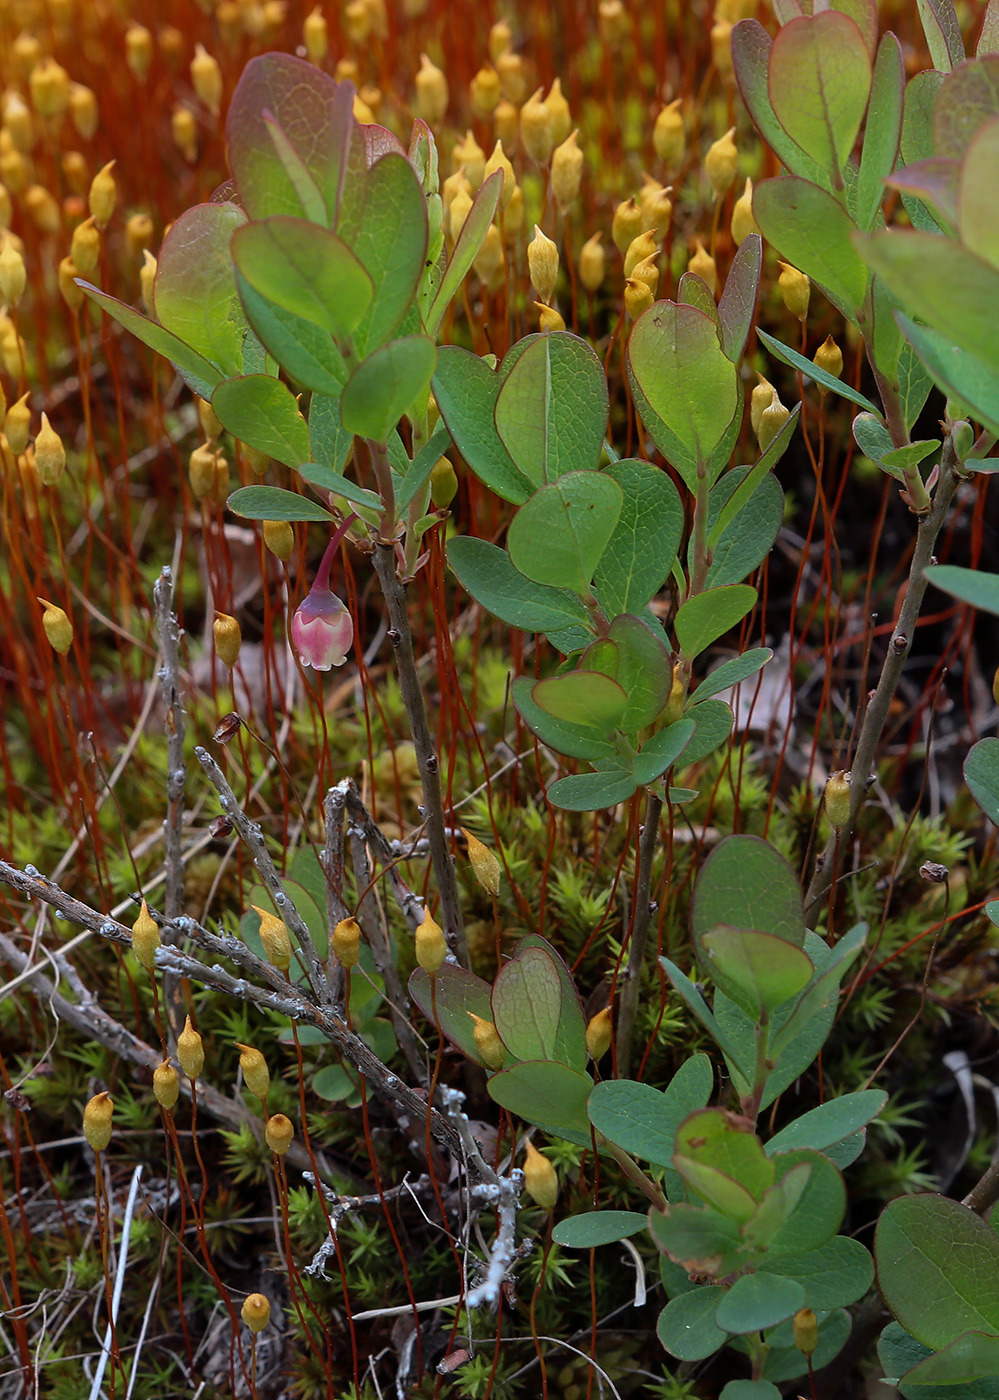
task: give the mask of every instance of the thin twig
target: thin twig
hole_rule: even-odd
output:
[[[164,826],[164,859],[166,875],[165,910],[168,919],[172,921],[183,909],[184,869],[182,854],[182,833],[186,770],[184,760],[185,725],[179,678],[179,655],[180,629],[173,607],[174,589],[172,569],[165,565],[153,589],[162,664],[158,674],[168,740],[167,786],[168,811]]]
[[[644,826],[641,834],[634,900],[634,911],[628,962],[618,1004],[617,1017],[616,1069],[619,1076],[628,1076],[641,981],[653,908],[650,900],[652,868],[657,847],[663,799],[650,791],[647,801]]]

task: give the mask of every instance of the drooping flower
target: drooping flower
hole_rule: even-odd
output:
[[[309,594],[295,613],[292,623],[292,640],[303,666],[311,666],[320,672],[344,664],[353,639],[353,623],[349,612],[343,603],[329,588],[329,577],[333,558],[340,541],[339,530],[328,545]]]

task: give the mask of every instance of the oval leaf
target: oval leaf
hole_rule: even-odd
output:
[[[588,592],[590,581],[615,528],[622,508],[623,496],[621,487],[609,477],[593,472],[576,471],[539,491],[517,512],[508,532],[508,545],[511,561],[522,574],[535,582],[584,594]]]
[[[590,346],[579,337],[564,331],[541,335],[528,345],[513,367],[499,393],[495,406],[495,428],[518,469],[538,487],[571,471],[589,471],[598,468],[607,419],[608,393],[602,365]]]
[[[773,111],[792,140],[823,168],[836,182],[855,142],[866,108],[871,82],[871,60],[862,34],[853,20],[836,9],[827,9],[810,17],[800,16],[781,27],[774,41],[769,64],[769,94]]]
[[[281,381],[266,375],[253,375],[227,380],[216,388],[211,399],[212,407],[223,426],[238,439],[295,469],[311,460],[309,429],[293,394]]]
[[[740,584],[710,589],[689,599],[678,609],[674,623],[677,640],[687,660],[693,660],[711,644],[739,623],[757,602],[757,592],[751,586]]]
[[[343,343],[352,334],[372,301],[372,280],[353,252],[335,235],[306,220],[279,216],[243,224],[232,237],[232,255],[244,279],[267,300],[317,326]]]
[[[318,521],[335,522],[333,514],[308,498],[280,488],[268,486],[252,486],[238,489],[229,496],[226,505],[236,514],[250,519],[288,521]]]
[[[427,336],[415,335],[392,341],[378,349],[358,366],[344,387],[341,399],[341,420],[347,432],[384,444],[404,413],[427,394],[436,361],[435,347]]]
[[[558,972],[552,960],[543,949],[533,948],[503,965],[494,983],[491,997],[492,1019],[501,1038],[512,1054],[523,1060],[553,1059],[561,1007],[562,990]]]
[[[647,1227],[646,1215],[628,1211],[604,1210],[565,1218],[556,1225],[553,1231],[553,1241],[562,1247],[575,1248],[590,1248],[628,1238],[644,1231]]]

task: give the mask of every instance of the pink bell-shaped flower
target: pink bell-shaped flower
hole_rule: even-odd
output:
[[[327,547],[311,590],[294,615],[292,623],[292,640],[303,666],[311,666],[318,671],[328,671],[331,667],[343,665],[353,640],[353,623],[349,612],[343,602],[328,588],[332,561],[342,536],[339,530]]]

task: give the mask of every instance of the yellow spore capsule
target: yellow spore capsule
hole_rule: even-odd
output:
[[[473,1037],[476,1048],[481,1058],[489,1069],[496,1071],[500,1070],[505,1062],[506,1048],[492,1021],[480,1017],[474,1013],[467,1012],[473,1023]]]
[[[195,400],[199,423],[206,440],[213,441],[221,435],[222,425],[209,401],[197,396]]]
[[[96,94],[88,87],[78,82],[70,85],[69,106],[71,121],[79,136],[86,140],[92,139],[98,129],[99,115]]]
[[[539,226],[535,224],[534,235],[528,246],[528,261],[531,280],[542,302],[550,304],[556,285],[559,267],[559,257],[557,245],[543,233]]]
[[[810,297],[810,279],[790,264],[780,261],[782,270],[778,279],[778,284],[786,310],[803,322],[807,316]]]
[[[501,19],[491,26],[488,43],[489,54],[491,59],[494,63],[509,49],[512,42],[512,30],[507,20]]]
[[[7,409],[3,424],[3,430],[6,436],[10,451],[17,457],[24,452],[28,444],[30,433],[31,414],[28,405],[29,394],[27,391]]]
[[[98,230],[103,231],[110,221],[114,211],[117,195],[117,188],[111,172],[116,162],[112,159],[94,177],[91,183],[88,199],[90,213]]]
[[[758,384],[752,389],[750,404],[750,417],[751,425],[754,435],[759,438],[761,417],[764,411],[770,404],[776,393],[773,385],[761,375],[757,373]]]
[[[41,418],[41,426],[35,438],[34,448],[35,454],[35,464],[43,485],[55,486],[63,475],[66,465],[66,452],[61,439],[51,426],[47,416],[43,411]]]
[[[157,270],[157,261],[155,256],[146,248],[143,252],[143,264],[139,271],[140,293],[143,304],[150,315],[155,315],[155,306],[154,293]]]
[[[260,918],[259,934],[267,960],[281,971],[287,971],[291,958],[291,945],[287,927],[283,920],[268,911],[257,906],[250,905]]]
[[[172,1111],[178,1101],[180,1088],[179,1077],[176,1071],[168,1060],[164,1060],[153,1072],[153,1088],[154,1096],[162,1108],[168,1112]]]
[[[753,187],[751,179],[747,177],[743,193],[734,204],[731,218],[730,229],[733,241],[737,247],[752,233],[760,234],[760,230],[754,216],[752,202]]]
[[[448,212],[448,228],[452,242],[457,242],[466,219],[471,211],[473,200],[466,181],[465,188],[459,188],[451,200]]]
[[[57,276],[60,293],[72,313],[77,313],[82,305],[84,298],[84,293],[77,285],[75,280],[81,273],[71,257],[67,256],[59,261]]]
[[[645,282],[654,300],[658,288],[659,268],[654,256],[651,256],[636,264],[632,272],[631,281]]]
[[[485,153],[478,144],[472,131],[468,130],[464,140],[456,143],[452,155],[452,165],[455,172],[462,169],[474,195],[481,186],[485,172],[486,158]]]
[[[215,489],[216,479],[216,461],[219,454],[214,446],[207,444],[201,444],[191,452],[188,462],[188,476],[192,491],[196,499],[200,501],[206,497]]]
[[[789,418],[790,412],[780,401],[775,392],[770,402],[760,415],[758,439],[761,452],[765,452]]]
[[[681,113],[682,99],[677,98],[663,107],[657,116],[653,131],[653,144],[657,154],[669,171],[676,171],[682,165],[685,153],[685,125]]]
[[[468,856],[478,883],[489,894],[494,897],[499,895],[502,869],[499,861],[493,851],[473,834],[463,828],[462,831],[466,841]]]
[[[266,1296],[260,1293],[251,1293],[244,1301],[241,1308],[241,1318],[251,1332],[258,1334],[266,1328],[270,1319],[271,1311],[271,1305]]]
[[[643,186],[638,200],[641,212],[642,227],[652,231],[658,240],[662,240],[668,231],[673,209],[671,198],[672,186],[663,187],[649,175],[643,175]]]
[[[289,1150],[294,1138],[294,1129],[290,1119],[282,1113],[270,1115],[265,1126],[265,1141],[272,1151],[281,1157]]]
[[[713,296],[717,295],[718,283],[717,266],[715,260],[704,247],[702,242],[699,238],[695,240],[695,253],[689,258],[687,266],[688,271],[700,277],[708,286]]]
[[[424,52],[420,57],[421,67],[416,76],[416,103],[417,115],[431,126],[439,125],[443,120],[447,110],[449,99],[449,89],[445,75]]]
[[[59,203],[51,192],[39,183],[33,183],[25,191],[23,197],[25,208],[35,225],[43,234],[58,234],[62,227],[62,215]]]
[[[171,115],[171,131],[174,142],[188,163],[193,163],[197,157],[197,121],[190,109],[181,103],[173,108]]]
[[[318,65],[325,59],[329,51],[328,28],[321,6],[317,5],[303,21],[303,39],[309,61]]]
[[[558,1180],[555,1168],[551,1161],[534,1147],[529,1138],[525,1143],[525,1159],[523,1168],[525,1180],[525,1188],[537,1205],[549,1212],[553,1211],[558,1195]]]
[[[82,276],[89,277],[98,265],[100,250],[100,236],[92,216],[76,226],[73,232],[70,251],[70,257]]]
[[[553,152],[550,175],[551,190],[560,211],[565,216],[579,193],[583,166],[583,154],[578,145],[578,131],[574,130]]]
[[[471,79],[469,91],[471,106],[476,116],[484,118],[493,114],[501,99],[501,86],[498,72],[490,65],[483,65]]]
[[[520,136],[523,147],[528,156],[538,165],[545,166],[550,159],[554,145],[551,115],[542,98],[543,88],[539,88],[523,105],[520,112]]]
[[[842,351],[831,335],[828,335],[813,357],[813,361],[818,368],[838,379],[842,376],[844,362]],[[820,392],[826,392],[820,385]]]
[[[33,68],[29,78],[29,89],[33,106],[44,120],[53,124],[59,121],[65,113],[70,103],[70,82],[66,71],[53,57],[45,57]]]
[[[458,479],[453,464],[446,456],[442,456],[435,464],[430,474],[431,501],[436,510],[444,510],[449,507],[457,494],[458,486]]]
[[[186,1018],[184,1029],[177,1038],[177,1058],[183,1071],[191,1080],[195,1080],[200,1076],[203,1069],[205,1057],[202,1036],[193,1028],[189,1014]]]
[[[80,151],[65,151],[61,158],[61,168],[67,184],[72,192],[77,195],[82,195],[87,191],[90,182],[89,171],[86,159]],[[4,222],[0,217],[0,223]]]
[[[505,99],[516,106],[522,103],[526,94],[526,78],[523,60],[520,55],[508,49],[495,60],[497,71],[500,78],[502,92]]]
[[[239,1042],[234,1042],[240,1050],[239,1065],[247,1088],[258,1098],[265,1100],[268,1093],[270,1081],[269,1071],[264,1057],[260,1051],[253,1047]]]
[[[632,277],[625,280],[624,295],[625,309],[628,316],[633,321],[638,319],[654,302],[654,294],[646,282],[637,277]]]
[[[504,212],[509,203],[514,188],[516,184],[516,177],[512,164],[505,153],[502,140],[497,139],[493,150],[485,164],[484,171],[484,178],[488,178],[497,170],[502,171],[502,185],[499,200],[499,210]]]
[[[222,76],[217,60],[206,50],[202,44],[198,43],[190,67],[191,80],[196,94],[205,107],[215,116],[219,115],[223,89]]]
[[[28,281],[23,255],[11,237],[5,237],[0,245],[0,298],[10,306],[18,306]]]
[[[262,522],[262,534],[265,547],[281,561],[286,562],[292,553],[294,546],[294,533],[291,524],[285,521],[266,521]]]
[[[632,197],[616,206],[612,222],[612,238],[623,258],[628,248],[635,238],[643,231],[641,209],[637,201]]]
[[[502,229],[504,241],[510,244],[516,242],[524,226],[525,217],[524,212],[524,200],[522,188],[517,184],[512,192],[510,200],[503,217],[503,225]]]
[[[607,1052],[610,1048],[612,1036],[612,1019],[611,1010],[609,1005],[595,1014],[589,1021],[586,1028],[585,1037],[587,1053],[594,1062],[598,1062]]]
[[[144,84],[148,77],[153,55],[153,45],[151,33],[145,26],[137,23],[131,23],[126,31],[125,38],[125,56],[127,66],[139,82]]]
[[[647,230],[632,240],[624,254],[624,275],[626,279],[631,276],[638,263],[655,256],[657,249],[657,243],[654,234],[651,230]]]
[[[494,130],[497,139],[501,141],[506,149],[514,150],[519,139],[519,111],[514,103],[504,98],[498,104],[493,114]]]
[[[584,287],[591,295],[600,288],[606,275],[606,257],[601,241],[602,236],[600,230],[583,244],[579,257],[579,276]]]
[[[598,27],[600,36],[603,42],[612,47],[618,46],[626,38],[631,26],[630,18],[621,0],[600,0],[598,8]]]
[[[725,134],[710,146],[705,157],[705,171],[709,180],[715,200],[723,197],[733,184],[737,170],[738,153],[734,138],[736,128],[732,126]]]
[[[793,1339],[795,1347],[807,1357],[811,1357],[818,1346],[818,1325],[815,1312],[808,1308],[802,1308],[795,1315],[793,1321]]]
[[[90,1147],[96,1152],[104,1151],[110,1143],[112,1132],[113,1101],[107,1092],[101,1092],[91,1098],[85,1107],[83,1117],[83,1133]]]
[[[851,773],[841,770],[831,773],[825,786],[824,799],[826,814],[831,826],[837,831],[841,830],[849,819],[851,803]]]
[[[5,93],[2,105],[2,116],[3,130],[11,147],[25,157],[29,154],[36,142],[36,130],[30,109],[16,89]]]
[[[70,618],[63,608],[39,597],[37,601],[43,605],[42,626],[50,646],[60,655],[67,655],[73,642],[73,628]]]
[[[731,80],[733,76],[733,64],[731,52],[731,37],[733,25],[724,18],[716,16],[710,32],[710,38],[713,60],[718,73],[726,80]]]
[[[138,962],[151,974],[155,968],[155,952],[161,945],[161,937],[159,927],[151,916],[145,899],[143,898],[139,914],[132,926],[132,949]]]
[[[566,140],[572,128],[569,104],[562,91],[560,78],[556,76],[543,102],[549,113],[551,122],[551,131],[553,143],[557,146]]]
[[[424,970],[433,976],[444,961],[447,954],[447,945],[441,928],[426,908],[421,922],[415,931],[415,946],[417,961]]]
[[[331,936],[332,948],[343,967],[348,970],[358,964],[361,930],[356,920],[351,917],[338,921]]]
[[[141,212],[132,215],[127,219],[125,231],[127,251],[130,258],[135,259],[150,246],[154,233],[154,227],[152,217],[146,213]]]
[[[241,629],[235,617],[216,611],[213,627],[213,640],[216,654],[225,666],[230,670],[235,666],[241,647]]]
[[[539,331],[543,333],[555,331],[562,331],[566,328],[564,319],[557,309],[551,307],[542,302],[534,302],[539,318]]]

